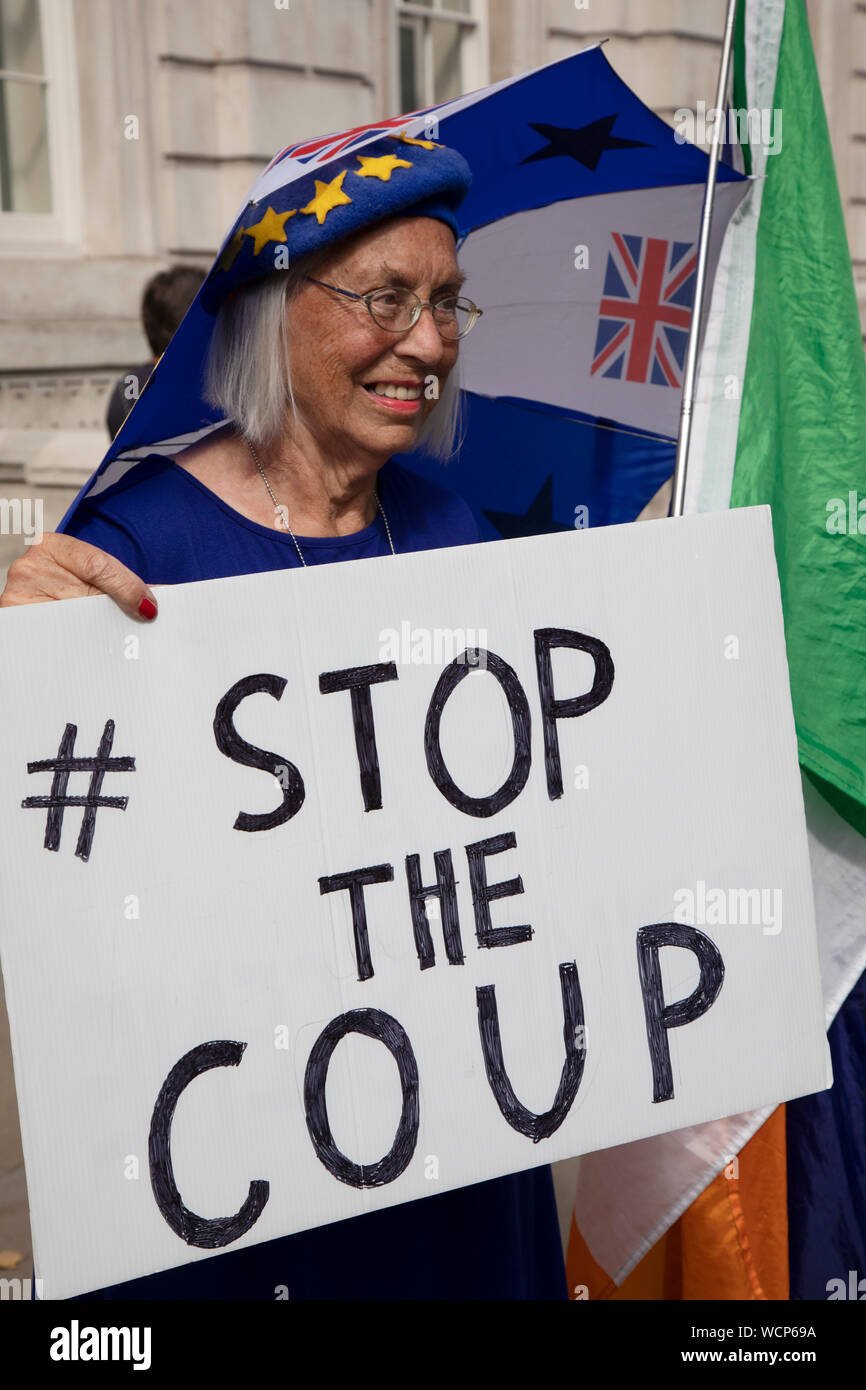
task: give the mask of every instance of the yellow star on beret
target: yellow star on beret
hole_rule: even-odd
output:
[[[350,204],[353,200],[342,191],[342,183],[348,170],[344,170],[328,183],[315,180],[316,193],[313,199],[304,207],[299,210],[303,213],[316,216],[319,225],[322,225],[329,211],[342,204]]]
[[[353,171],[358,177],[375,177],[385,181],[390,181],[390,177],[393,170],[400,167],[412,168],[411,162],[391,155],[384,155],[377,157],[367,157],[359,155],[357,157],[362,166],[361,170]]]
[[[290,217],[295,215],[296,210],[290,210],[279,215],[269,206],[259,222],[244,229],[244,234],[254,238],[254,255],[258,256],[263,247],[270,242],[277,242],[284,243],[288,240],[284,229],[286,220]]]
[[[401,132],[400,134],[392,137],[406,143],[420,146],[426,149],[443,148],[443,146],[430,140],[412,138],[405,134],[405,132]]]

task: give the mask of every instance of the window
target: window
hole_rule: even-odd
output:
[[[399,97],[400,110],[406,112],[451,100],[486,83],[487,73],[485,42],[486,0],[415,0],[397,4]]]
[[[26,250],[55,250],[78,240],[78,178],[79,162],[74,39],[69,0],[0,0],[0,250],[17,255]]]
[[[3,0],[0,4],[0,208],[5,212],[48,213],[52,211],[50,181],[47,120],[46,81],[38,0]]]

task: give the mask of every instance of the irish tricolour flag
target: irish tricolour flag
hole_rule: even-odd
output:
[[[774,120],[776,153],[757,143],[744,152],[753,187],[726,233],[717,268],[701,359],[685,510],[704,511],[762,503],[771,504],[810,840],[823,978],[835,1080],[833,1090],[782,1106],[771,1116],[749,1115],[582,1158],[568,1270],[577,1297],[762,1299],[846,1297],[847,1270],[866,1272],[866,1222],[862,1207],[866,1137],[866,599],[866,368],[849,251],[803,0],[741,0],[736,37],[733,106]]]

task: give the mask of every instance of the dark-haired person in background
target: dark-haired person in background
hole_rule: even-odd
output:
[[[156,363],[165,351],[171,338],[185,315],[207,273],[198,267],[178,264],[156,274],[147,283],[142,294],[141,313],[142,323],[152,354],[148,361],[131,369],[118,380],[110,396],[106,414],[106,423],[110,438],[114,439],[148,379]]]

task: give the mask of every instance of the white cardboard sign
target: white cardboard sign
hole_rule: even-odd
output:
[[[46,1298],[61,1298],[422,1196],[822,1089],[830,1083],[804,818],[768,508],[755,509],[163,588],[154,626],[134,625],[106,598],[2,610],[0,931],[38,1272]]]

